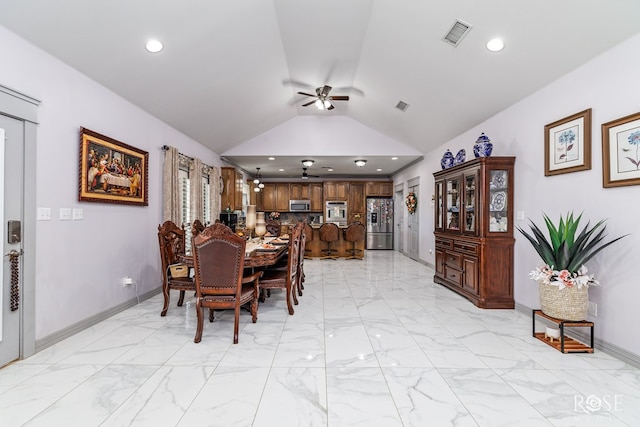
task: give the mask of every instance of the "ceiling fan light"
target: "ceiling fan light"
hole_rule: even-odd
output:
[[[328,100],[324,100],[323,103],[324,107],[327,109],[329,109],[332,105]]]
[[[254,184],[259,184],[260,182],[260,180],[256,177],[253,181]]]
[[[257,193],[261,191],[259,187],[254,187],[253,191],[254,189],[254,193],[255,192]]]
[[[319,110],[323,110],[325,108],[322,100],[319,99],[315,101],[315,105]]]
[[[314,164],[314,160],[306,159],[302,161],[302,162],[305,167],[309,167],[313,165]]]
[[[367,161],[363,159],[357,159],[359,160],[355,160],[355,164],[359,167],[363,167],[365,166]]]
[[[264,183],[260,182],[258,185],[258,188],[261,189],[265,187]]]

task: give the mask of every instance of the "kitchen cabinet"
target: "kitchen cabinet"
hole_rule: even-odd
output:
[[[323,192],[323,183],[309,183],[309,196],[311,207],[310,205],[311,212],[317,212],[324,213]]]
[[[514,308],[513,287],[513,258],[514,248],[513,225],[513,186],[515,157],[483,157],[434,173],[435,189],[435,270],[434,281],[464,296],[480,308]]]
[[[290,185],[290,199],[295,200],[310,200],[310,184],[292,183]]]
[[[377,181],[375,182],[366,182],[366,197],[393,197],[393,182]]]
[[[333,181],[323,182],[324,201],[347,201],[347,197],[349,190],[349,183],[347,182]]]
[[[234,169],[236,168],[228,167],[221,167],[221,176],[223,183],[223,191],[221,197],[221,210],[231,209],[231,211],[238,210],[242,210],[243,175]]]
[[[276,211],[276,183],[264,183],[264,187],[257,195],[257,203],[256,210],[260,212],[269,212]]]
[[[289,212],[290,188],[290,183],[278,183],[274,186],[276,187],[275,194],[275,199],[276,205],[274,210],[280,212]]]
[[[349,182],[349,188],[347,204],[347,212],[348,224],[355,222],[361,222],[362,224],[366,224],[366,209],[365,186],[365,182]]]

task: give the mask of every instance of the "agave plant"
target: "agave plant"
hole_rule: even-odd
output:
[[[573,213],[568,213],[565,219],[561,216],[557,228],[547,215],[543,213],[550,240],[550,242],[538,226],[530,220],[531,235],[520,227],[516,227],[530,242],[545,263],[554,270],[567,270],[570,274],[577,273],[580,268],[595,255],[605,248],[626,236],[624,235],[605,243],[602,241],[607,237],[604,233],[606,228],[604,219],[591,228],[589,223],[576,235],[582,214],[574,219]]]

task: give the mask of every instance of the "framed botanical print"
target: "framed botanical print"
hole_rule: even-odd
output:
[[[591,108],[549,124],[545,126],[545,144],[544,148],[545,162],[545,176],[549,176],[591,169]]]
[[[603,174],[603,188],[634,185],[640,185],[640,112],[606,123],[602,124]]]

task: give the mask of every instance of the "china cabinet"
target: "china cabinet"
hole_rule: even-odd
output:
[[[513,289],[513,181],[515,157],[481,157],[453,167],[434,173],[435,187],[435,222],[434,226],[435,242],[435,270],[434,281],[441,284],[462,295],[481,308],[514,308]]]

